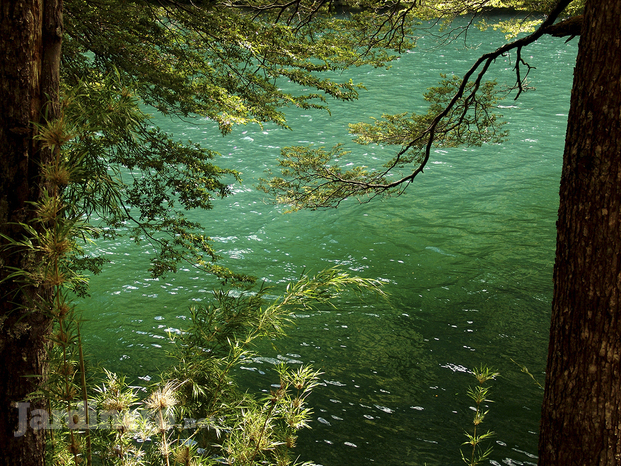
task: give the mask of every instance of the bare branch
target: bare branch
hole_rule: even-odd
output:
[[[522,47],[518,47],[516,53],[516,64],[514,68],[516,75],[516,87],[518,90],[517,94],[514,100],[517,100],[521,94],[524,90],[524,86],[527,77],[533,67],[526,62],[521,56]],[[522,79],[521,75],[521,71],[520,64],[526,65],[527,69],[526,75]]]

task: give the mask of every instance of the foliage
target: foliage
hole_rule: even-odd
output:
[[[459,145],[477,145],[501,142],[505,135],[495,109],[500,96],[495,89],[495,82],[484,82],[485,75],[498,57],[515,50],[515,84],[511,90],[516,90],[516,100],[525,89],[526,79],[532,68],[522,57],[521,50],[551,31],[553,24],[563,13],[570,14],[579,11],[583,2],[559,1],[538,3],[548,14],[536,30],[528,35],[502,45],[492,52],[483,54],[461,78],[443,76],[439,86],[430,89],[424,97],[430,104],[426,115],[407,114],[385,115],[373,124],[361,123],[351,125],[351,131],[358,136],[356,142],[364,144],[372,143],[394,145],[400,147],[394,157],[384,163],[382,167],[367,167],[350,160],[342,164],[343,156],[347,154],[339,144],[330,150],[324,148],[300,147],[285,148],[281,151],[280,174],[262,182],[259,188],[271,194],[276,202],[289,205],[291,210],[336,207],[346,198],[355,197],[364,203],[378,196],[389,196],[402,193],[424,169],[430,158],[432,147],[453,147]],[[447,25],[458,15],[473,14],[471,24],[476,20],[476,15],[491,7],[533,8],[533,3],[525,1],[505,2],[491,1],[471,2],[455,1],[436,4],[421,2],[412,12],[425,18],[438,18]]]
[[[176,270],[183,260],[226,282],[248,288],[255,280],[217,264],[218,254],[199,224],[188,219],[185,211],[211,208],[214,199],[230,195],[229,183],[241,180],[238,172],[213,165],[218,153],[162,132],[146,112],[146,107],[174,117],[198,117],[214,123],[224,135],[240,124],[274,124],[286,127],[285,106],[326,110],[328,99],[354,100],[361,85],[340,76],[349,66],[387,66],[396,53],[414,46],[412,27],[416,18],[449,18],[493,6],[533,7],[528,1],[377,2],[372,0],[273,2],[269,0],[176,2],[67,0],[64,4],[65,30],[62,62],[63,106],[60,118],[37,125],[37,142],[54,156],[40,167],[39,199],[30,206],[36,214],[33,222],[20,224],[22,237],[4,237],[3,253],[33,258],[26,268],[10,270],[5,278],[38,289],[31,311],[44,313],[55,321],[50,335],[56,369],[39,394],[63,411],[67,426],[53,434],[51,452],[56,463],[81,464],[85,454],[95,452],[105,464],[210,464],[213,454],[241,464],[290,464],[289,448],[295,444],[295,432],[306,425],[309,410],[304,403],[319,374],[307,368],[292,372],[279,366],[280,387],[262,402],[237,392],[230,371],[250,354],[249,345],[260,336],[277,336],[294,311],[317,303],[324,304],[346,286],[377,289],[377,282],[354,278],[333,269],[293,283],[281,298],[267,304],[265,291],[216,291],[213,304],[193,310],[193,328],[179,338],[176,366],[145,401],[120,377],[110,373],[94,398],[86,393],[86,368],[81,352],[79,319],[72,309],[71,296],[88,292],[85,272],[98,273],[104,261],[84,253],[82,244],[100,237],[113,237],[125,230],[136,241],[149,240],[156,251],[149,270],[156,277]],[[472,70],[462,78],[446,78],[428,93],[429,111],[424,115],[387,115],[374,123],[351,126],[360,143],[399,145],[404,149],[381,168],[341,169],[334,161],[346,154],[338,145],[330,151],[294,147],[283,152],[284,178],[271,180],[265,188],[296,208],[334,206],[346,197],[398,193],[425,165],[431,145],[446,146],[498,142],[504,134],[494,112],[494,85],[480,80],[493,57],[487,57],[483,71],[471,82]],[[91,429],[81,430],[74,421],[74,408],[82,403],[87,414],[89,404],[118,412],[91,442]],[[188,428],[167,423],[168,414],[203,416],[204,423]],[[397,183],[388,180],[390,171],[414,164],[420,167]],[[149,437],[147,449],[138,445]],[[141,402],[145,413],[135,411]],[[550,15],[552,22],[561,11]]]
[[[513,39],[519,35],[525,33],[530,34],[535,32],[536,28],[544,22],[540,15],[548,13],[554,6],[555,2],[550,0],[544,1],[537,0],[507,1],[500,0],[492,2],[494,8],[512,8],[520,12],[524,12],[527,14],[520,17],[512,18],[500,21],[490,24],[484,18],[478,21],[476,26],[483,31],[491,27],[495,30],[499,30],[505,33],[507,40]],[[583,13],[585,0],[578,0],[570,3],[560,16],[562,18],[574,17]]]
[[[100,236],[100,230],[84,222],[94,212],[103,210],[96,203],[108,206],[112,220],[117,211],[127,209],[121,204],[119,191],[134,189],[122,183],[122,173],[115,179],[87,163],[91,145],[101,147],[100,162],[109,147],[119,148],[119,142],[109,143],[108,139],[116,136],[106,127],[117,128],[120,123],[106,124],[86,119],[80,123],[85,131],[66,130],[76,118],[71,115],[84,98],[77,96],[67,101],[62,120],[39,127],[39,138],[55,157],[44,167],[45,181],[41,198],[32,208],[38,213],[32,224],[22,224],[23,239],[5,238],[7,251],[41,257],[37,266],[27,270],[14,270],[9,278],[43,290],[38,310],[53,318],[54,328],[50,336],[51,374],[39,391],[30,395],[48,400],[49,410],[36,419],[42,428],[50,425],[48,457],[50,464],[92,464],[96,460],[105,465],[190,464],[292,464],[290,449],[294,447],[298,429],[308,427],[310,411],[305,402],[320,374],[305,366],[293,371],[283,366],[276,367],[281,387],[263,401],[237,390],[231,370],[251,355],[249,345],[257,338],[282,336],[287,322],[295,311],[318,305],[326,305],[346,288],[381,292],[379,281],[354,277],[337,269],[328,269],[312,277],[305,275],[287,287],[283,295],[268,302],[265,286],[253,293],[228,290],[214,291],[214,304],[192,310],[192,326],[177,340],[177,365],[169,369],[163,381],[144,398],[120,376],[106,371],[106,379],[93,396],[88,393],[87,372],[82,352],[79,318],[71,302],[71,293],[84,288],[85,278],[77,272],[73,258],[83,256],[78,241]],[[115,107],[113,100],[110,113],[99,118],[118,118],[131,131],[130,123],[144,117],[130,100]],[[100,97],[94,90],[87,96],[92,99]],[[144,162],[149,169],[149,161],[137,160],[136,167]],[[81,201],[85,192],[89,192],[91,198]],[[132,139],[124,133],[118,140]],[[111,149],[110,159],[118,155]]]
[[[184,402],[202,417],[212,416],[218,413],[219,406],[225,407],[236,398],[236,388],[231,376],[231,369],[252,356],[251,346],[257,338],[276,338],[285,335],[285,328],[297,311],[311,307],[333,305],[330,301],[346,289],[371,292],[383,296],[380,281],[353,277],[335,268],[322,271],[313,277],[303,276],[297,281],[289,284],[283,295],[269,302],[266,298],[267,288],[262,286],[256,292],[239,294],[228,291],[215,291],[212,303],[191,309],[192,327],[177,338],[176,350],[172,354],[178,362],[166,375],[167,378],[185,378],[189,381],[182,389]]]
[[[283,327],[295,311],[318,305],[328,305],[333,298],[348,287],[382,293],[377,281],[357,278],[335,269],[329,269],[312,277],[304,276],[288,286],[284,295],[269,302],[265,297],[266,289],[262,288],[256,293],[233,297],[230,292],[214,292],[214,303],[192,311],[192,325],[177,338],[173,355],[177,363],[165,372],[161,383],[152,387],[146,397],[128,383],[125,377],[105,371],[105,379],[92,396],[85,396],[86,382],[75,377],[85,369],[74,357],[80,342],[72,332],[60,327],[54,348],[59,357],[54,365],[54,376],[46,386],[44,394],[57,417],[53,424],[58,429],[50,431],[50,464],[81,464],[87,456],[106,465],[204,464],[287,465],[295,463],[290,451],[295,447],[298,430],[309,427],[311,411],[307,404],[307,398],[318,383],[319,372],[303,365],[294,370],[281,363],[273,367],[279,378],[278,387],[262,399],[240,391],[235,384],[233,369],[252,356],[250,345],[258,336],[275,337],[283,334]],[[69,314],[63,321],[68,325],[76,325]]]
[[[126,383],[124,377],[107,372],[107,379],[92,398],[87,395],[86,372],[79,335],[79,323],[67,293],[83,284],[84,278],[74,272],[70,256],[81,253],[76,239],[99,235],[98,230],[81,221],[91,203],[82,205],[73,196],[88,189],[83,170],[70,164],[77,159],[80,163],[85,157],[75,157],[82,143],[51,127],[41,127],[40,136],[56,155],[55,166],[47,166],[47,193],[34,208],[39,214],[35,221],[43,225],[36,229],[26,224],[21,226],[28,235],[21,241],[9,239],[9,248],[22,253],[37,251],[42,259],[39,267],[29,271],[15,271],[12,277],[51,291],[41,307],[55,319],[55,329],[51,337],[53,358],[51,376],[37,395],[49,401],[55,430],[50,430],[50,464],[79,464],[94,457],[108,465],[173,464],[218,464],[217,458],[225,458],[229,464],[291,464],[290,449],[295,445],[296,431],[307,426],[310,411],[304,402],[316,384],[318,373],[307,367],[292,371],[279,366],[280,389],[262,403],[236,389],[231,372],[245,358],[250,357],[249,345],[257,338],[283,336],[285,325],[295,311],[316,305],[326,305],[346,287],[381,292],[379,282],[350,276],[337,269],[324,270],[313,277],[305,276],[288,286],[284,294],[270,303],[265,299],[268,288],[262,287],[256,292],[235,293],[231,290],[214,291],[214,304],[192,310],[192,327],[179,338],[175,355],[179,363],[169,370],[161,384],[152,390],[146,399],[140,400],[137,392]],[[113,181],[107,179],[91,189],[117,189]],[[108,133],[102,132],[80,137],[105,138]],[[75,413],[81,407],[84,418]],[[182,417],[183,422],[171,422]],[[61,142],[67,152],[61,151]]]
[[[75,168],[67,204],[78,206],[88,220],[100,219],[102,235],[116,235],[125,229],[135,241],[148,240],[154,247],[150,270],[154,277],[176,271],[183,260],[225,281],[245,285],[254,280],[216,264],[218,254],[198,223],[191,221],[183,211],[210,209],[215,198],[230,195],[230,183],[242,181],[238,172],[217,167],[213,161],[219,154],[189,141],[185,143],[161,131],[145,112],[143,103],[164,115],[199,118],[216,124],[224,135],[236,125],[254,123],[287,126],[283,109],[288,106],[327,110],[327,98],[355,99],[360,85],[341,78],[340,72],[351,66],[384,66],[394,58],[393,52],[414,46],[410,38],[414,6],[404,7],[398,2],[344,2],[342,8],[352,10],[346,15],[337,15],[334,3],[300,1],[285,3],[251,0],[237,3],[203,2],[190,3],[137,1],[128,2],[67,0],[64,4],[65,31],[61,70],[66,100],[63,119],[51,123],[64,138],[63,150]],[[98,271],[102,263],[77,256],[74,265]]]
[[[68,174],[63,195],[67,205],[93,224],[96,218],[100,226],[99,235],[115,236],[125,229],[135,241],[150,240],[159,252],[152,258],[151,273],[155,276],[176,271],[180,261],[187,261],[223,279],[245,281],[249,279],[216,265],[217,255],[208,238],[203,234],[201,225],[186,218],[182,210],[201,209],[209,211],[215,198],[230,195],[230,188],[223,178],[240,179],[235,171],[218,168],[211,161],[218,155],[193,143],[182,144],[153,126],[150,117],[141,110],[138,98],[127,88],[122,85],[119,73],[103,76],[95,83],[80,82],[66,91],[63,118],[52,123],[53,129],[41,128],[41,137],[54,130],[63,136],[62,152]]]
[[[520,367],[522,373],[524,373],[530,377],[536,386],[537,385],[540,389],[544,390],[544,387],[535,377],[529,370],[525,365],[518,363],[514,360],[510,358],[512,362]]]
[[[558,1],[554,0],[450,0],[445,2],[417,1],[416,15],[420,18],[433,20],[440,19],[447,25],[457,16],[469,15],[478,20],[486,13],[493,12],[499,12],[507,14],[511,17],[510,24],[517,24],[521,21],[530,22],[529,17],[546,15],[553,10]],[[572,0],[564,11],[562,17],[582,14],[586,0]],[[525,29],[519,32],[527,32]],[[503,24],[504,20],[498,23]]]
[[[509,1],[501,0],[496,0],[491,2],[490,6],[494,8],[510,8],[527,14],[525,15],[496,22],[492,24],[487,23],[484,18],[477,22],[477,27],[482,30],[492,27],[495,30],[500,30],[505,33],[507,40],[513,39],[522,33],[533,33],[536,29],[543,21],[542,15],[552,10],[556,2],[552,0],[513,0]],[[572,17],[583,13],[585,0],[577,0],[570,3],[560,16],[562,18]]]
[[[425,158],[427,149],[427,140],[420,136],[429,128],[437,114],[448,104],[458,90],[462,82],[457,76],[450,78],[443,76],[438,86],[430,88],[424,96],[429,106],[426,114],[409,114],[385,115],[371,123],[350,124],[350,132],[357,135],[355,142],[362,144],[396,145],[406,147],[381,167],[370,168],[361,166],[344,169],[339,162],[347,153],[339,144],[330,150],[301,147],[290,147],[282,149],[280,162],[281,176],[262,181],[259,189],[271,194],[281,203],[289,205],[291,209],[335,207],[345,198],[354,196],[361,200],[365,196],[371,198],[379,193],[386,195],[399,192],[402,188],[391,184],[394,169],[404,168],[411,164],[421,164]],[[456,103],[434,131],[434,146],[442,148],[464,145],[477,146],[484,144],[502,142],[506,134],[495,110],[498,100],[495,90],[496,82],[485,82],[475,93],[470,92]],[[466,92],[474,90],[475,84],[466,84]]]
[[[33,306],[53,319],[54,325],[50,338],[53,369],[39,392],[60,415],[56,420],[62,428],[50,433],[50,459],[56,464],[91,463],[93,454],[105,464],[213,463],[211,456],[204,456],[188,441],[205,426],[185,432],[187,443],[174,436],[184,430],[166,422],[168,415],[221,416],[226,434],[213,439],[201,432],[201,448],[240,464],[291,463],[288,451],[295,443],[295,432],[307,425],[309,410],[304,403],[318,376],[309,367],[293,371],[279,367],[280,389],[263,403],[236,390],[230,371],[251,353],[248,347],[258,336],[279,336],[293,311],[318,303],[325,303],[346,286],[379,288],[377,282],[355,278],[335,269],[298,280],[271,304],[265,300],[265,287],[256,292],[216,291],[214,305],[193,310],[193,326],[178,343],[178,365],[168,371],[170,376],[143,401],[121,376],[108,373],[95,398],[87,394],[86,369],[81,347],[79,318],[71,303],[72,294],[87,294],[86,273],[98,273],[104,261],[82,250],[83,243],[126,233],[136,241],[148,240],[154,247],[150,271],[156,277],[176,270],[182,260],[228,283],[247,289],[255,280],[216,264],[218,254],[200,224],[187,219],[186,210],[210,210],[215,199],[231,194],[230,183],[240,181],[239,173],[213,164],[218,154],[190,141],[182,141],[160,130],[146,111],[150,108],[175,117],[199,117],[215,123],[224,135],[237,124],[270,123],[286,127],[283,106],[325,109],[328,97],[353,100],[360,85],[333,78],[349,66],[383,66],[393,58],[390,51],[410,46],[408,13],[394,4],[345,17],[335,15],[333,6],[327,3],[275,4],[258,0],[243,4],[126,2],[70,0],[64,3],[65,33],[62,59],[61,116],[38,124],[36,137],[42,148],[53,153],[51,162],[41,166],[40,199],[33,203],[34,222],[20,224],[22,237],[4,238],[3,252],[38,258],[27,268],[12,270],[5,279],[42,290]],[[73,413],[78,406],[116,412],[114,418],[94,420],[99,430],[76,428]],[[136,444],[138,432],[142,439],[153,438],[149,449]],[[293,92],[280,89],[284,79],[298,86]],[[139,403],[148,415],[135,411]]]
[[[285,118],[280,107],[292,105],[304,108],[325,108],[325,95],[346,100],[356,98],[358,86],[348,81],[337,82],[326,76],[324,72],[338,72],[352,65],[370,64],[380,67],[393,58],[387,50],[409,47],[411,43],[406,37],[410,25],[398,2],[386,2],[379,11],[356,13],[351,19],[334,15],[334,5],[330,2],[298,2],[285,3],[256,0],[237,2],[158,3],[145,1],[121,2],[106,0],[96,3],[71,0],[65,3],[67,30],[63,68],[67,81],[73,84],[79,79],[93,81],[115,69],[119,70],[125,84],[136,88],[141,99],[164,114],[205,116],[217,123],[223,133],[229,132],[234,125],[255,122],[271,122],[285,126]],[[317,92],[292,93],[283,91],[278,82],[280,77],[307,88],[314,88]],[[396,34],[395,21],[399,21],[401,28]]]
[[[483,365],[478,368],[475,368],[472,372],[478,383],[475,387],[469,387],[467,392],[468,396],[475,404],[474,409],[473,428],[472,433],[466,432],[467,441],[462,445],[470,445],[472,450],[468,453],[461,452],[462,460],[469,466],[475,466],[483,462],[488,459],[492,451],[492,447],[484,448],[483,443],[495,434],[491,431],[481,433],[478,428],[490,410],[484,410],[483,404],[491,402],[488,398],[490,387],[483,385],[487,382],[496,378],[500,374]]]

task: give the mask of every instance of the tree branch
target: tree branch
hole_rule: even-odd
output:
[[[556,24],[550,26],[544,31],[544,35],[545,34],[551,35],[555,37],[561,37],[570,36],[570,39],[581,34],[583,19],[583,15],[579,15],[560,22]]]
[[[572,0],[559,0],[546,19],[536,31],[530,35],[506,44],[492,52],[482,55],[468,71],[465,75],[458,90],[444,110],[436,115],[430,126],[400,151],[396,156],[397,160],[422,139],[427,137],[424,158],[416,169],[408,175],[390,183],[380,184],[348,180],[342,180],[345,183],[361,185],[368,190],[378,189],[386,190],[411,183],[418,174],[422,172],[428,162],[438,126],[442,120],[446,117],[464,95],[468,84],[479,68],[482,67],[475,79],[473,87],[466,99],[473,99],[479,88],[485,74],[495,59],[514,49],[520,50],[534,42],[553,28],[553,23]]]
[[[429,161],[433,146],[454,146],[462,144],[480,144],[490,141],[500,141],[504,134],[495,132],[501,125],[496,122],[496,117],[488,111],[494,103],[493,84],[482,81],[496,59],[514,50],[517,57],[514,68],[516,79],[517,98],[524,90],[524,80],[532,68],[522,57],[522,48],[533,43],[545,34],[560,34],[567,29],[553,24],[573,0],[558,0],[547,17],[532,34],[505,44],[493,51],[480,56],[462,78],[445,79],[441,87],[431,88],[425,98],[432,102],[427,115],[384,115],[385,121],[369,125],[364,124],[352,125],[352,132],[359,134],[359,143],[364,144],[371,142],[402,146],[390,162],[380,169],[367,171],[366,167],[341,168],[337,160],[345,153],[337,146],[330,151],[300,147],[287,148],[282,151],[281,170],[283,176],[261,181],[259,188],[276,198],[278,203],[291,205],[293,210],[304,208],[314,209],[338,206],[342,200],[354,196],[361,202],[367,202],[377,196],[401,195],[424,169]],[[392,181],[389,177],[393,170],[412,164],[411,172]],[[578,23],[575,19],[572,32]],[[379,31],[373,37],[378,38]]]

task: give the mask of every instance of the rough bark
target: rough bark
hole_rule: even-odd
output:
[[[29,203],[37,200],[41,188],[40,165],[50,155],[36,147],[34,122],[55,118],[58,112],[59,68],[62,22],[62,5],[60,0],[0,0],[0,101],[2,105],[0,120],[0,233],[9,237],[19,239],[23,233],[18,224],[30,221],[33,215]],[[19,280],[6,278],[16,269],[27,270],[35,265],[37,257],[4,248],[0,251],[0,363],[3,373],[0,379],[0,465],[43,465],[45,431],[28,429],[23,436],[15,437],[14,433],[19,431],[17,403],[25,400],[30,393],[37,389],[46,374],[48,336],[51,329],[51,320],[41,307],[41,291],[36,286],[20,284]],[[41,402],[31,402],[30,409],[46,408]],[[0,246],[6,246],[6,241],[2,240]]]
[[[621,465],[621,318],[621,166],[621,2],[617,0],[588,0],[582,28],[572,93],[561,180],[553,302],[546,384],[542,414],[538,464],[547,466],[596,465]]]

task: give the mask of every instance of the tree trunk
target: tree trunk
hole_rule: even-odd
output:
[[[34,123],[57,118],[59,109],[59,70],[62,24],[62,0],[0,0],[0,101],[2,105],[0,120],[0,233],[14,239],[21,239],[23,232],[18,223],[30,222],[34,214],[29,203],[37,200],[41,193],[40,166],[50,154],[37,148]],[[40,287],[7,277],[16,270],[29,271],[36,265],[37,256],[2,247],[0,251],[0,356],[0,465],[43,465],[45,431],[19,425],[19,403],[40,386],[46,375],[48,338],[51,328],[51,318],[42,307],[45,298]],[[47,409],[43,401],[32,401],[28,409]],[[0,246],[6,246],[7,241],[1,239]],[[22,415],[26,405],[22,404]]]
[[[539,464],[547,466],[596,465],[621,465],[621,209],[621,2],[617,0],[588,0],[582,29],[571,100],[561,182],[551,328],[539,447]]]

